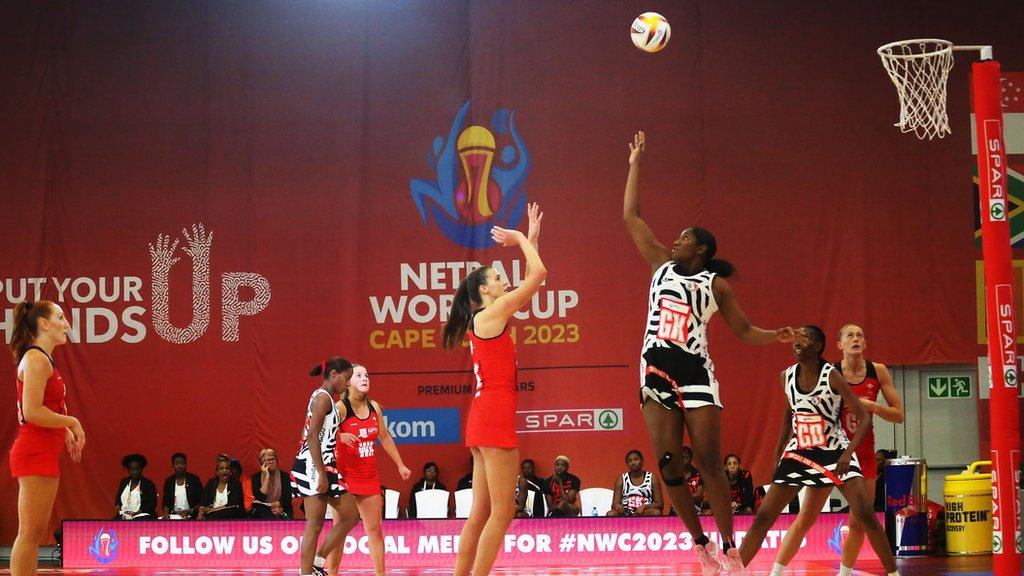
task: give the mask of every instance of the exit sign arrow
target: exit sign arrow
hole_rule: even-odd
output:
[[[949,396],[949,380],[946,378],[929,378],[929,392],[931,397],[941,398]]]

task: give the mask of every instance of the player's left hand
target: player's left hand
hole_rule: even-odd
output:
[[[411,473],[410,469],[403,465],[401,465],[398,469],[400,476],[403,481],[407,481],[411,477]]]
[[[81,461],[82,449],[84,442],[80,443],[77,440],[73,432],[69,429],[66,430],[65,443],[66,447],[71,457],[72,461],[77,463]]]
[[[540,229],[543,216],[543,212],[541,212],[538,203],[530,203],[527,210],[529,223],[527,237],[531,242],[535,240],[539,237]]]
[[[496,226],[491,229],[491,238],[496,244],[507,247],[515,246],[519,244],[520,240],[525,240],[526,238],[522,233],[517,230],[506,229]]]
[[[351,433],[343,432],[338,435],[338,441],[349,446],[355,446],[359,441],[358,437]]]

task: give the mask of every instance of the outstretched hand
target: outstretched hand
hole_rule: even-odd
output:
[[[538,203],[530,203],[528,206],[528,216],[529,224],[527,237],[531,242],[535,242],[539,236],[541,223],[543,216],[543,212],[541,212]]]
[[[646,149],[645,142],[645,131],[638,131],[633,138],[633,142],[629,144],[630,153],[628,162],[630,165],[639,164]]]
[[[775,330],[776,338],[781,342],[798,342],[805,345],[809,342],[808,336],[803,328],[794,329],[788,326]]]
[[[495,226],[491,230],[491,236],[495,243],[506,247],[518,245],[521,239],[525,239],[525,236],[517,230],[507,229]]]

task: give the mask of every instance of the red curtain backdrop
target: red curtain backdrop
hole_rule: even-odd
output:
[[[514,279],[517,250],[456,244],[443,233],[441,202],[411,192],[412,181],[466,186],[461,156],[444,158],[445,146],[472,124],[494,135],[489,186],[510,225],[526,229],[515,203],[538,201],[546,212],[540,248],[550,274],[533,311],[517,322],[522,411],[590,431],[523,433],[520,452],[550,475],[554,455],[566,453],[585,485],[611,486],[628,449],[638,447],[656,469],[637,405],[638,359],[650,270],[631,244],[620,219],[629,137],[646,129],[650,148],[640,177],[644,217],[666,245],[685,227],[700,224],[717,234],[720,254],[740,270],[732,282],[745,313],[760,327],[818,323],[831,337],[848,321],[866,327],[872,358],[892,364],[974,362],[978,354],[966,56],[959,57],[949,83],[952,137],[927,144],[897,131],[898,99],[873,50],[887,41],[920,36],[992,44],[1007,71],[1024,67],[1020,2],[932,6],[868,4],[650,2],[672,25],[672,40],[661,54],[643,54],[629,42],[628,26],[640,10],[632,2],[449,2],[370,3],[20,3],[1,9],[0,184],[0,328],[9,340],[13,306],[25,296],[57,299],[73,320],[78,342],[59,348],[55,359],[68,384],[68,406],[83,422],[89,441],[81,465],[64,458],[57,518],[110,518],[123,454],[141,451],[151,460],[145,474],[160,486],[176,450],[189,454],[191,470],[208,479],[219,451],[239,457],[252,474],[260,448],[276,447],[287,468],[299,439],[307,398],[318,382],[305,373],[327,355],[340,354],[369,367],[373,395],[387,410],[455,408],[464,422],[472,379],[467,351],[441,351],[439,311],[469,262],[500,262]],[[783,401],[777,374],[793,360],[788,346],[744,346],[716,319],[710,345],[723,389],[723,452],[737,451],[760,484],[768,480]],[[430,458],[450,488],[468,469],[468,453],[459,441],[400,444],[414,474]],[[8,354],[0,362],[9,384],[0,388],[0,444],[6,451],[16,435],[14,367]],[[15,519],[17,488],[6,457],[0,459],[0,518]],[[410,487],[380,453],[384,483],[406,494]],[[458,230],[496,220],[460,212],[451,221]],[[14,540],[14,520],[0,524],[0,544]]]

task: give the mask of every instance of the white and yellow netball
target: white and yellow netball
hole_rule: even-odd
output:
[[[636,18],[631,27],[631,38],[636,47],[648,53],[654,53],[664,49],[670,38],[671,28],[667,20],[661,15],[655,12],[645,12]]]

